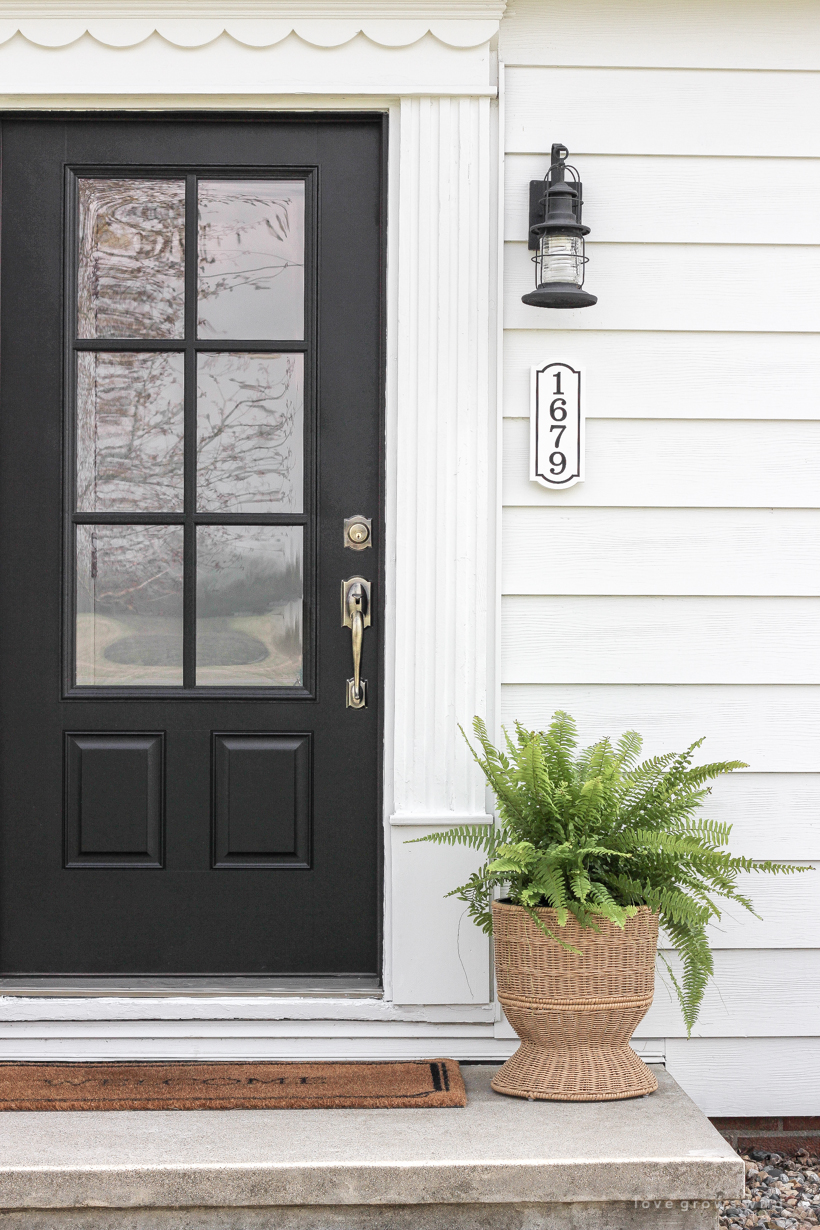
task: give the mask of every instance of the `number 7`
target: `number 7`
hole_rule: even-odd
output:
[[[566,429],[566,425],[556,424],[550,424],[550,432],[557,431],[559,434],[557,439],[554,443],[555,448],[560,448],[562,436]]]

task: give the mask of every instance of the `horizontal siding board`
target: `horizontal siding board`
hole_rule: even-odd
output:
[[[565,491],[555,492],[529,480],[529,422],[510,418],[503,425],[503,503],[507,506],[669,507],[780,508],[817,508],[820,504],[817,460],[820,455],[820,423],[804,421],[765,422],[761,421],[611,420],[586,420],[586,480]]]
[[[707,987],[700,1013],[693,1032],[695,1037],[759,1037],[820,1036],[820,951],[807,949],[716,950],[714,955],[715,973]],[[635,1038],[686,1037],[686,1030],[669,976],[660,960],[657,967],[654,1003],[636,1031]],[[678,977],[681,964],[676,954],[666,950],[664,954]]]
[[[667,1039],[666,1065],[669,1072],[706,1115],[714,1116],[817,1115],[820,1084],[820,1038],[792,1036],[788,1037],[749,1038]]]
[[[509,0],[499,34],[499,58],[508,64],[664,66],[682,68],[820,69],[820,10],[813,0],[780,0],[773,4],[750,0],[595,0],[516,0]]]
[[[796,123],[794,118],[815,115],[820,108],[820,72],[671,71],[659,68],[509,67],[506,72],[506,151],[512,153],[540,153],[559,132],[573,154],[637,154],[768,157],[775,150],[779,157],[816,157],[820,152],[820,128],[810,123]]]
[[[544,327],[538,330],[506,330],[504,337],[504,414],[509,417],[528,417],[530,368],[558,359],[583,369],[585,413],[594,417],[621,418],[775,419],[788,418],[820,419],[820,382],[817,378],[818,338],[812,334],[760,333],[585,331],[550,327],[550,313],[544,312]]]
[[[692,1037],[817,1037],[820,1033],[820,951],[807,949],[718,950],[714,951],[714,977],[709,981]],[[656,970],[654,1002],[633,1035],[632,1044],[639,1053],[655,1044],[664,1053],[666,1038],[686,1038],[686,1030],[671,981],[663,961],[659,959]],[[664,950],[663,956],[679,977],[680,960],[672,950]],[[501,1028],[496,1027],[496,1036],[516,1037],[503,1016]]]
[[[535,508],[507,508],[503,515],[502,554],[502,593],[519,595],[557,594],[666,595],[820,595],[820,510],[573,508],[543,506]]]
[[[820,684],[820,602],[812,598],[776,598],[573,596],[506,596],[501,604],[501,676],[504,683],[621,683]]]
[[[789,332],[815,332],[820,330],[820,299],[815,292],[820,279],[820,247],[687,244],[620,244],[587,242],[586,288],[599,297],[596,306],[562,311],[556,324],[576,329]],[[521,297],[534,287],[533,263],[525,241],[505,244],[504,324],[506,328],[541,329],[551,327],[550,310],[522,304]]]
[[[820,244],[820,212],[815,204],[820,196],[820,159],[771,159],[592,155],[572,156],[584,185],[584,220],[591,228],[592,238],[598,242],[641,243]],[[548,150],[536,155],[507,155],[505,166],[505,239],[521,241],[528,234],[529,180],[543,178],[548,166]],[[773,175],[788,187],[788,220],[785,226],[772,208],[771,195],[760,189]]]
[[[704,806],[703,814],[719,822],[733,824],[730,847],[733,853],[751,858],[799,861],[806,860],[820,861],[820,773],[760,773],[745,771],[737,772],[717,780],[712,787],[712,794]]]
[[[556,709],[566,710],[576,718],[582,743],[589,743],[605,735],[617,736],[629,728],[643,735],[645,756],[683,749],[695,739],[706,736],[698,757],[702,762],[732,759],[747,761],[756,772],[787,773],[820,773],[820,688],[803,686],[669,685],[557,685],[534,684],[501,686],[501,721],[510,726],[516,719],[533,729],[545,728]]]
[[[708,928],[710,946],[716,949],[817,949],[817,932],[814,924],[820,910],[820,865],[809,864],[810,870],[786,875],[742,874],[738,879],[739,888],[750,897],[759,918],[735,904],[723,904],[721,919]]]

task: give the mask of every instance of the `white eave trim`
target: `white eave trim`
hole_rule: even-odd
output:
[[[22,0],[0,0],[0,17],[18,21],[30,18],[91,19],[103,18],[204,19],[271,19],[296,21],[322,19],[359,21],[404,19],[421,21],[486,19],[500,21],[506,7],[506,0],[405,0]]]
[[[460,18],[444,17],[422,18],[345,17],[296,19],[261,17],[195,17],[139,16],[98,17],[87,7],[82,15],[8,17],[0,4],[0,44],[19,34],[36,46],[54,48],[68,46],[87,34],[104,46],[121,48],[137,46],[156,34],[173,46],[189,48],[202,47],[226,34],[242,45],[254,48],[272,47],[294,34],[312,47],[331,48],[343,46],[361,34],[380,47],[408,47],[430,34],[446,46],[466,49],[478,47],[490,41],[498,31],[498,18]]]

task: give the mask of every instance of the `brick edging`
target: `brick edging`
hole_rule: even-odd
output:
[[[766,1116],[762,1117],[714,1117],[709,1120],[731,1145],[739,1152],[755,1149],[787,1155],[794,1155],[801,1148],[813,1156],[820,1156],[820,1116]]]

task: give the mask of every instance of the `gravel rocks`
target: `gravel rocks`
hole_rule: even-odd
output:
[[[745,1199],[720,1206],[720,1230],[808,1230],[820,1226],[820,1158],[812,1158],[802,1151],[794,1159],[775,1154],[765,1154],[757,1150],[742,1154],[746,1167],[746,1186]]]

